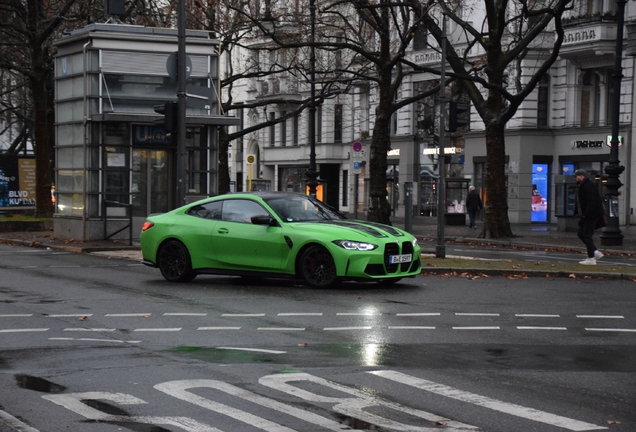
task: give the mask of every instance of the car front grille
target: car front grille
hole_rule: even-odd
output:
[[[412,242],[403,242],[402,244],[396,243],[390,243],[384,246],[384,265],[374,264],[369,264],[365,269],[365,273],[371,276],[383,276],[387,275],[396,276],[400,273],[406,273],[417,270],[421,267],[418,259],[411,262],[396,264],[389,264],[389,257],[392,255],[407,254],[413,254],[414,250]]]

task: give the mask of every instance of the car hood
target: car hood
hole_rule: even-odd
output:
[[[331,220],[333,221],[309,222],[303,222],[289,223],[290,228],[305,231],[313,231],[326,234],[327,229],[331,234],[339,236],[343,239],[355,239],[363,237],[370,241],[373,239],[382,239],[397,238],[408,239],[412,237],[410,234],[397,228],[382,224],[370,222],[353,220]]]

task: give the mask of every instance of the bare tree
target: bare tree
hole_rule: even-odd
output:
[[[54,55],[52,41],[59,36],[63,30],[69,30],[89,22],[101,13],[101,2],[96,0],[76,3],[76,0],[0,0],[0,69],[10,72],[15,75],[13,91],[28,95],[29,101],[19,108],[12,109],[12,117],[24,120],[21,134],[23,139],[32,138],[36,165],[36,216],[50,217],[53,213],[50,191],[53,177],[54,121],[53,59]]]
[[[423,5],[416,0],[412,3],[414,12],[426,10],[422,15],[426,27],[441,46],[442,38],[441,18],[442,12],[462,29],[463,35],[460,41],[449,41],[447,45],[447,61],[452,71],[449,76],[460,81],[485,125],[487,164],[485,191],[487,198],[484,227],[480,236],[496,238],[513,236],[508,216],[507,192],[505,182],[505,140],[504,135],[506,124],[514,115],[523,101],[531,92],[557,59],[563,40],[562,16],[573,0],[515,1],[482,0],[475,3],[440,0],[430,0]],[[480,52],[476,56],[470,52]]]

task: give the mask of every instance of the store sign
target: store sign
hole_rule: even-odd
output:
[[[456,147],[445,147],[444,150],[444,154],[456,154],[461,153],[461,149]],[[427,155],[435,154],[439,154],[439,148],[424,148],[422,152],[422,154]]]
[[[392,149],[388,151],[387,152],[387,156],[400,156],[400,149]]]
[[[604,143],[605,142],[601,140],[595,141],[597,140],[582,140],[578,141],[572,141],[571,144],[571,148],[574,149],[599,149],[603,147]]]

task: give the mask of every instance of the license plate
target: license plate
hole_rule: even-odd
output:
[[[403,263],[412,261],[412,254],[405,254],[401,255],[393,255],[389,256],[389,263],[392,264]]]

